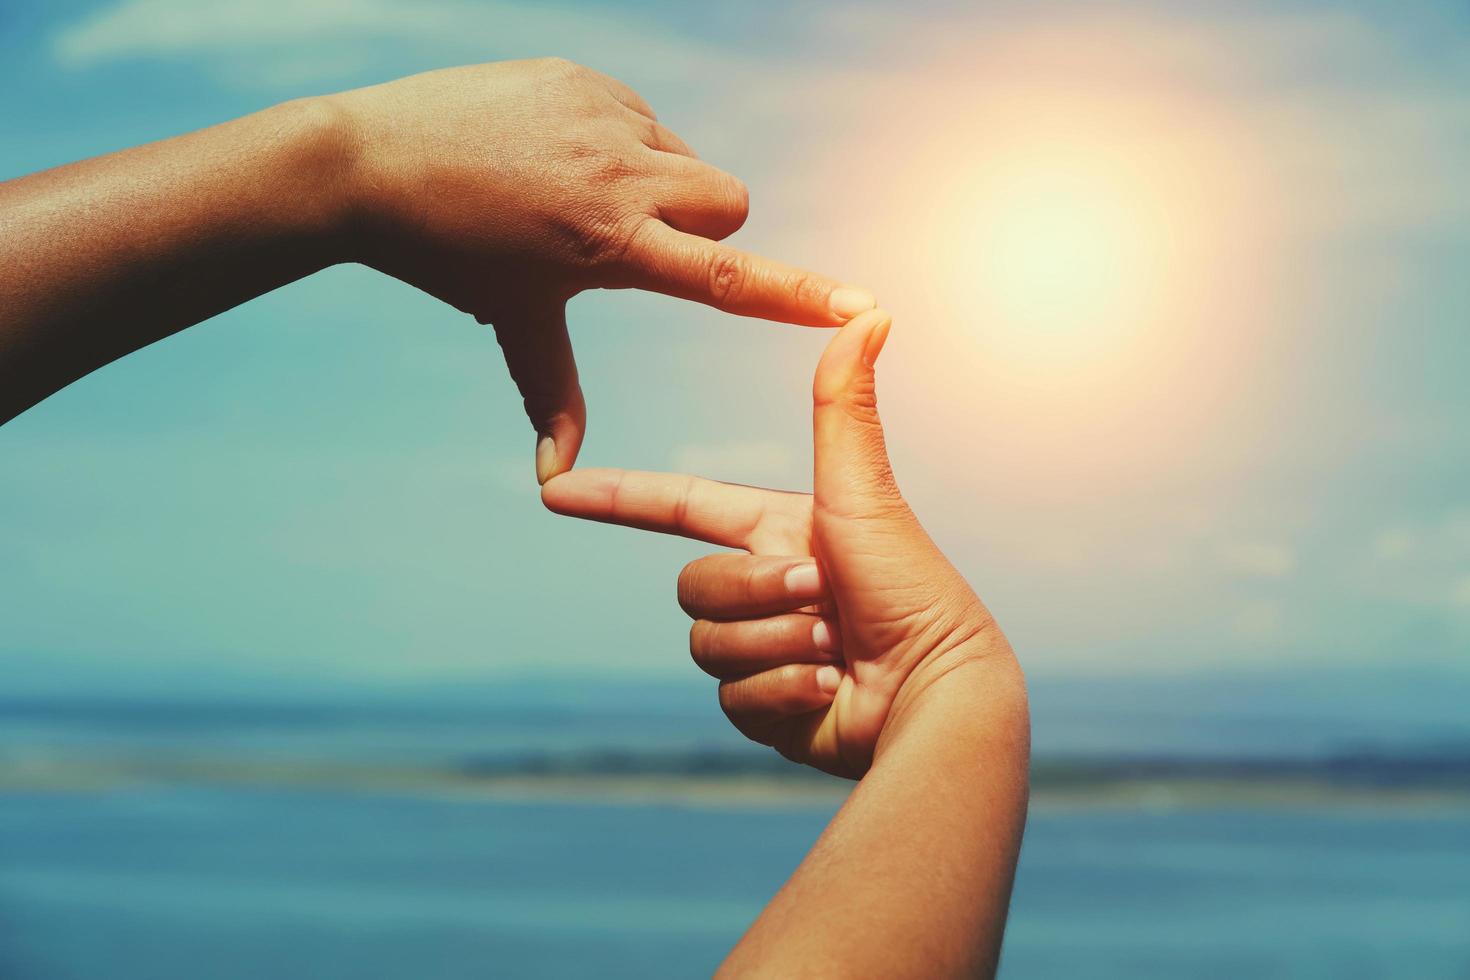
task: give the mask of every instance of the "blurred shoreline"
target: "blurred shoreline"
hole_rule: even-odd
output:
[[[0,793],[106,793],[152,786],[210,785],[285,791],[525,801],[567,801],[618,804],[780,808],[837,805],[855,784],[759,755],[736,754],[541,756],[493,761],[471,760],[459,766],[346,764],[333,760],[182,753],[116,755],[99,746],[93,751],[0,753]],[[1032,806],[1046,809],[1103,808],[1162,810],[1189,809],[1342,808],[1404,811],[1470,809],[1470,760],[1456,758],[1427,767],[1423,759],[1376,758],[1347,766],[1340,760],[1316,763],[1251,760],[1038,760],[1033,767]]]
[[[593,698],[551,698],[533,689],[511,687],[454,698],[275,700],[0,698],[0,793],[102,793],[157,786],[223,786],[274,791],[623,804],[769,808],[834,807],[854,784],[788,762],[769,749],[746,742],[703,703],[674,692],[628,686]],[[1275,741],[1219,736],[1201,719],[1192,733],[1180,723],[1138,730],[1127,740],[1078,736],[1062,744],[1039,745],[1031,767],[1034,808],[1202,809],[1343,808],[1436,812],[1470,808],[1470,735],[1448,730],[1365,741],[1357,730],[1311,741],[1288,729]],[[1260,727],[1241,724],[1235,730],[1255,734]]]

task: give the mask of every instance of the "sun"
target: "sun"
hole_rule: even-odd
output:
[[[1098,150],[1058,146],[1025,148],[978,171],[954,200],[955,225],[944,236],[952,243],[954,291],[963,293],[990,334],[1041,355],[1049,351],[1074,357],[1086,356],[1126,341],[1129,334],[1148,320],[1157,299],[1163,265],[1167,259],[1167,224],[1159,219],[1158,191]]]
[[[1131,219],[1117,189],[1086,174],[1042,170],[1018,175],[991,188],[976,210],[973,244],[968,249],[975,259],[977,282],[989,305],[1015,326],[1066,332],[1079,330],[1099,319],[1113,319],[1127,302],[1140,272],[1141,246],[1139,224]]]
[[[1079,486],[1154,493],[1156,478],[1184,466],[1214,466],[1210,449],[1235,434],[1228,421],[1254,409],[1255,386],[1283,369],[1264,359],[1289,340],[1297,288],[1290,256],[1301,231],[1298,205],[1282,185],[1275,125],[1213,89],[1178,85],[1179,51],[1166,45],[1131,48],[1100,44],[1097,30],[1049,25],[1034,32],[956,40],[952,56],[937,56],[930,70],[873,95],[874,122],[833,146],[826,172],[847,174],[847,183],[824,191],[862,217],[851,253],[897,319],[884,379],[891,398],[916,407],[915,451],[959,482],[976,479],[1020,505],[1074,494]]]

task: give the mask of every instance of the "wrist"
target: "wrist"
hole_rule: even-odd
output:
[[[1029,755],[1029,706],[1024,675],[1009,643],[987,614],[986,625],[967,632],[963,639],[936,650],[917,665],[902,684],[886,719],[873,755],[875,766],[886,751],[903,742],[908,731],[930,727],[937,718],[960,745],[973,735],[988,740],[998,736],[1017,746],[1023,756]]]
[[[291,237],[322,268],[354,259],[358,160],[358,146],[350,115],[331,97],[315,97],[284,102],[259,114],[274,139],[268,139],[268,167],[278,219]]]

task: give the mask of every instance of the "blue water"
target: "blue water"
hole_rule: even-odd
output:
[[[800,859],[830,815],[831,806],[754,809],[578,804],[532,804],[242,788],[154,786],[114,792],[0,795],[0,976],[22,980],[49,978],[256,978],[681,977],[707,975]],[[1470,812],[1076,810],[1036,812],[1028,829],[1002,974],[1009,978],[1116,977],[1470,978]]]

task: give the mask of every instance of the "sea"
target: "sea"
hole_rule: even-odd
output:
[[[470,757],[477,766],[551,744],[568,753],[619,745],[633,758],[675,739],[734,747],[705,706],[661,713],[640,706],[615,718],[585,702],[502,712],[443,707],[118,703],[45,700],[0,704],[0,976],[8,980],[262,978],[700,977],[709,975],[801,859],[840,803],[838,794],[798,793],[743,799],[737,794],[483,794],[453,783],[405,781],[403,773]],[[1008,978],[1470,978],[1470,808],[1441,802],[1259,803],[1097,800],[1084,797],[1034,806],[1026,833],[1000,974]]]

